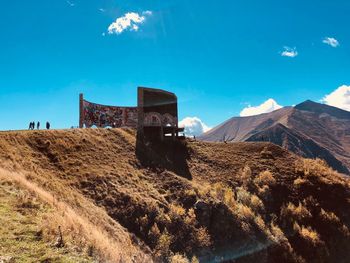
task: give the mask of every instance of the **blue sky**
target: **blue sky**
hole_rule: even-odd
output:
[[[136,86],[149,86],[173,91],[178,95],[180,118],[196,116],[211,127],[233,116],[238,116],[246,105],[259,105],[271,97],[281,106],[297,104],[307,99],[319,101],[342,85],[350,85],[350,43],[349,24],[350,2],[345,0],[319,1],[298,1],[224,0],[220,1],[178,0],[129,1],[103,0],[38,0],[28,1],[13,0],[2,1],[0,11],[1,40],[0,45],[0,129],[26,129],[30,120],[51,121],[53,128],[63,128],[78,124],[78,93],[83,92],[88,100],[103,104],[122,105],[136,105]],[[136,27],[124,27],[120,32],[107,29],[128,13],[135,13],[142,22],[130,23]],[[326,37],[333,38],[339,42],[334,46],[324,43]],[[282,56],[282,51],[287,51],[289,56]]]

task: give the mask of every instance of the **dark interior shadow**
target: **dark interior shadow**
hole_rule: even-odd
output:
[[[142,166],[146,167],[155,168],[164,168],[175,173],[180,176],[191,180],[192,178],[187,162],[190,157],[186,141],[177,139],[173,140],[169,138],[162,141],[152,140],[143,139],[137,138],[136,149],[136,155]]]

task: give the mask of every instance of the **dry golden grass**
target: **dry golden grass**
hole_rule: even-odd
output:
[[[190,261],[183,255],[176,253],[178,254],[176,254],[172,256],[171,255],[170,262],[171,263],[190,263]]]
[[[86,253],[77,250],[75,246],[67,244],[62,248],[58,249],[51,243],[46,241],[42,231],[43,218],[52,212],[50,208],[38,198],[26,190],[18,186],[13,180],[9,180],[2,177],[0,179],[0,245],[0,262],[78,262],[93,262],[93,258],[88,257]]]
[[[155,247],[157,257],[160,258],[165,259],[169,257],[171,252],[170,250],[170,246],[172,242],[173,238],[169,233],[166,228],[165,228],[163,232],[161,233],[157,242],[156,249]]]
[[[329,212],[325,211],[322,207],[321,210],[320,215],[322,219],[328,222],[333,223],[340,223],[340,219],[332,212]]]
[[[305,206],[301,203],[298,204],[298,206],[296,206],[292,203],[288,203],[287,205],[282,207],[281,212],[281,216],[284,218],[296,221],[303,221],[303,220],[311,218],[312,216],[311,214]]]
[[[186,210],[180,205],[174,204],[170,204],[170,211],[169,213],[170,217],[175,218],[179,217],[183,217],[186,213]]]
[[[294,225],[294,230],[298,232],[301,237],[312,244],[313,246],[317,246],[323,243],[320,238],[319,234],[314,230],[310,227],[301,226],[301,228],[296,222]]]
[[[118,262],[125,258],[125,260],[129,260],[127,256],[123,254],[121,245],[109,237],[108,233],[104,231],[96,225],[92,224],[89,220],[80,215],[67,204],[56,199],[53,195],[41,188],[37,185],[29,181],[22,175],[20,173],[10,172],[0,168],[0,179],[5,179],[9,181],[14,182],[31,193],[42,201],[53,207],[54,209],[50,214],[45,215],[42,228],[43,234],[47,239],[51,240],[58,236],[58,227],[62,227],[64,239],[71,242],[82,251],[88,248],[93,251],[96,251],[96,254],[100,259],[114,262]],[[22,208],[36,208],[36,204],[27,196],[21,196],[18,201]]]
[[[206,143],[193,141],[161,148],[160,153],[151,147],[144,158],[153,158],[147,162],[136,154],[136,144],[135,131],[127,129],[75,129],[63,131],[39,131],[0,133],[0,165],[7,171],[12,171],[37,187],[33,192],[41,190],[50,195],[38,198],[53,207],[53,213],[46,217],[48,224],[44,233],[51,241],[57,237],[57,227],[61,224],[66,241],[98,259],[104,256],[127,262],[149,262],[155,259],[166,263],[175,255],[186,260],[194,255],[203,261],[222,256],[221,249],[239,250],[240,246],[250,247],[257,243],[268,244],[267,248],[250,256],[255,260],[260,259],[259,255],[264,254],[268,262],[310,262],[310,256],[316,250],[317,236],[330,253],[324,257],[329,260],[347,256],[350,249],[348,231],[349,223],[346,211],[350,210],[350,180],[327,168],[320,160],[303,160],[274,145],[267,143]],[[24,206],[35,206],[37,202],[24,196],[20,202]],[[203,258],[203,252],[211,250],[214,258]],[[293,233],[293,222],[310,227],[300,227]],[[326,239],[327,235],[338,241],[335,246]],[[196,207],[197,200],[201,202],[204,212]],[[306,249],[297,245],[300,240],[304,241]],[[248,255],[242,255],[243,262]],[[285,224],[286,218],[292,221]],[[261,152],[269,152],[266,156]]]
[[[265,185],[271,186],[276,184],[276,180],[273,175],[269,170],[265,170],[267,171],[260,172],[258,176],[254,179],[254,183],[259,187],[261,187]]]
[[[198,246],[203,248],[210,247],[212,244],[211,238],[209,234],[207,229],[204,227],[200,227],[196,232],[196,241],[198,242]]]
[[[298,178],[294,180],[293,184],[297,187],[298,187],[308,182],[306,181],[308,180],[299,177]]]

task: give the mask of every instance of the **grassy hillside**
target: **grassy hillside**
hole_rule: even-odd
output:
[[[28,191],[21,189],[14,184],[13,181],[2,178],[0,185],[0,239],[0,258],[5,262],[44,262],[48,260],[51,262],[93,262],[93,259],[75,249],[70,245],[58,250],[52,242],[52,244],[43,238],[42,228],[47,218],[51,213],[50,208],[39,200],[32,196]]]
[[[35,213],[47,213],[48,224],[39,224],[45,244],[52,244],[57,238],[57,228],[61,226],[63,238],[68,241],[63,248],[54,248],[55,253],[63,253],[64,249],[80,254],[82,259],[94,258],[103,261],[120,262],[137,262],[162,261],[183,262],[187,260],[206,262],[217,260],[243,262],[348,262],[350,258],[350,213],[350,183],[348,178],[329,169],[321,161],[301,159],[277,146],[266,143],[208,143],[192,141],[143,146],[136,143],[135,131],[126,129],[75,129],[67,130],[8,132],[0,133],[0,160],[2,180],[10,180],[19,189],[24,189],[45,205]]]

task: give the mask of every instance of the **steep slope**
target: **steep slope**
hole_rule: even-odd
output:
[[[171,261],[171,258],[196,257],[202,262],[214,262],[218,260],[230,262],[304,262],[348,262],[350,246],[350,185],[349,179],[327,168],[319,161],[304,160],[271,143],[261,142],[247,142],[230,144],[189,141],[142,145],[137,143],[135,131],[126,129],[75,129],[67,130],[8,132],[0,133],[0,172],[15,180],[19,187],[29,187],[39,197],[49,200],[47,204],[64,213],[75,216],[60,219],[63,235],[78,247],[85,245],[94,257],[107,258],[112,262],[150,262],[151,258],[162,262]],[[96,242],[94,229],[88,228],[92,223],[99,232],[99,239],[106,243],[102,246],[97,246],[102,242]],[[77,237],[86,235],[86,242],[77,241]],[[50,232],[50,226],[43,226],[43,234]],[[116,257],[107,257],[110,252],[117,253]]]
[[[288,120],[288,126],[292,129],[296,130],[310,138],[323,148],[327,149],[349,169],[350,165],[350,112],[326,105],[308,101],[307,102],[300,104],[295,107],[295,110]]]
[[[350,164],[350,112],[326,105],[321,104],[310,101],[307,101],[292,108],[288,107],[270,113],[247,117],[241,117],[233,118],[227,121],[199,137],[200,140],[209,141],[245,141],[254,140],[271,141],[304,157],[313,158],[318,157],[323,159],[333,168],[343,173],[349,174]]]
[[[281,124],[277,124],[273,126],[253,135],[245,141],[268,141],[281,146],[286,149],[306,158],[320,158],[326,161],[331,167],[335,167],[339,172],[347,174],[350,172],[345,165],[340,161],[333,156],[327,149],[320,146],[311,139],[304,136],[296,131],[297,130],[290,129]]]
[[[0,262],[61,262],[93,262],[93,258],[89,257],[83,253],[76,251],[71,247],[67,246],[63,249],[59,250],[44,239],[41,231],[41,227],[45,222],[45,218],[51,213],[47,205],[31,195],[29,192],[16,186],[11,180],[7,180],[0,175],[0,223]]]
[[[339,119],[350,119],[350,112],[334,107],[324,104],[317,103],[310,100],[308,100],[295,106],[295,109],[312,112],[318,114],[327,114],[331,116],[335,117]]]
[[[204,141],[213,141],[217,142],[228,141],[244,141],[252,135],[261,131],[268,127],[272,126],[277,123],[281,123],[283,124],[287,122],[287,118],[294,109],[290,107],[286,107],[270,113],[253,116],[245,117],[234,117],[203,134],[198,138]]]

